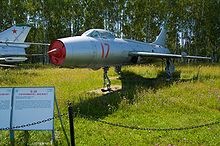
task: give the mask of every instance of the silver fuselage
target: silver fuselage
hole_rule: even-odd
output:
[[[0,44],[0,56],[26,56],[25,49],[25,48],[29,47],[29,45],[21,44],[17,45],[17,44],[12,45],[14,44],[10,44],[4,43],[6,44]]]
[[[132,51],[141,51],[159,53],[169,53],[168,49],[154,44],[141,42],[127,39],[121,39],[117,38],[111,39],[95,38],[84,36],[78,36],[74,37],[70,37],[66,38],[58,39],[60,41],[64,44],[66,51],[66,56],[62,65],[63,66],[76,68],[91,68],[96,69],[100,68],[104,66],[114,66],[127,65],[133,63],[132,61],[132,57],[127,54]]]

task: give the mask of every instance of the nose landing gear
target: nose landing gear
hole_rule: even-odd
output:
[[[108,76],[108,73],[109,67],[105,67],[103,68],[104,72],[103,77],[104,81],[104,85],[102,89],[100,90],[103,92],[111,91],[111,87],[109,86],[111,86],[111,82]]]

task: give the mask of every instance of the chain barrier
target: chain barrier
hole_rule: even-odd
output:
[[[45,123],[54,119],[54,117],[53,117],[51,118],[50,118],[39,121],[26,124],[17,126],[13,126],[12,129],[16,129],[28,127],[35,125],[42,124],[40,123]],[[10,128],[8,127],[4,128],[0,128],[0,130],[10,130]]]
[[[78,113],[74,112],[73,114],[75,118],[77,115],[81,118],[83,118],[98,122],[102,123],[103,124],[118,127],[130,129],[135,130],[140,130],[145,131],[143,130],[150,131],[178,131],[187,130],[196,129],[209,126],[220,124],[220,121],[211,122],[209,123],[203,124],[192,126],[185,127],[169,128],[152,128],[144,127],[134,126],[124,125],[120,123],[114,123],[105,121],[98,118],[88,116]],[[63,113],[65,114],[57,115],[56,115],[53,117],[39,121],[26,124],[12,127],[13,129],[16,128],[22,128],[31,126],[40,124],[45,123],[59,117],[68,116],[68,113]],[[8,127],[4,128],[0,128],[0,130],[10,130],[10,128]]]
[[[57,115],[55,116],[47,119],[41,120],[39,121],[26,124],[17,126],[13,126],[12,129],[16,129],[28,127],[40,124],[45,123],[54,119],[60,117],[68,115],[67,113],[63,114],[59,115],[61,116]],[[2,130],[10,130],[10,127],[6,127],[4,128],[0,128],[0,132]]]
[[[213,122],[199,125],[193,126],[184,127],[172,128],[148,128],[135,126],[131,126],[125,125],[118,123],[113,123],[102,120],[98,118],[91,117],[80,114],[78,114],[80,117],[89,119],[90,120],[96,121],[101,123],[104,124],[117,127],[125,128],[134,130],[151,131],[178,131],[187,130],[196,129],[209,126],[214,125],[216,125],[220,123],[220,121]]]

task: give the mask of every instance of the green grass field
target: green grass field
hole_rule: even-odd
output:
[[[74,112],[78,113],[75,118],[75,137],[76,145],[163,145],[220,145],[220,124],[189,130],[163,131],[139,130],[135,130],[107,125],[87,118],[83,118],[79,115],[84,115],[88,117],[97,118],[108,122],[117,123],[124,125],[151,128],[177,128],[195,126],[213,122],[220,121],[220,65],[213,64],[209,65],[205,64],[200,66],[195,64],[191,65],[176,66],[177,72],[171,82],[166,81],[164,73],[161,66],[150,65],[128,66],[123,68],[123,78],[121,81],[116,79],[117,76],[111,68],[109,75],[112,79],[112,85],[122,85],[122,90],[106,95],[88,92],[102,87],[102,70],[94,71],[86,69],[70,69],[50,67],[35,67],[29,68],[25,67],[18,69],[0,69],[0,87],[47,86],[55,86],[57,99],[62,113],[67,113],[67,101],[73,102]],[[28,145],[50,145],[51,133],[39,131],[29,131]],[[57,145],[67,145],[58,119],[55,119],[55,132]],[[23,131],[15,131],[16,145],[25,145],[25,136]],[[0,145],[8,145],[10,144],[8,131],[0,131]],[[65,115],[63,118],[66,131],[69,137],[69,126],[68,119]]]

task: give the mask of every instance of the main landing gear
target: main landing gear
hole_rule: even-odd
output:
[[[167,59],[166,61],[166,65],[165,69],[167,76],[167,77],[168,82],[171,78],[173,73],[174,73],[175,69],[175,67],[171,59]]]
[[[118,79],[121,79],[122,77],[121,72],[122,74],[121,70],[121,66],[116,66],[115,68],[115,72],[119,75]]]

